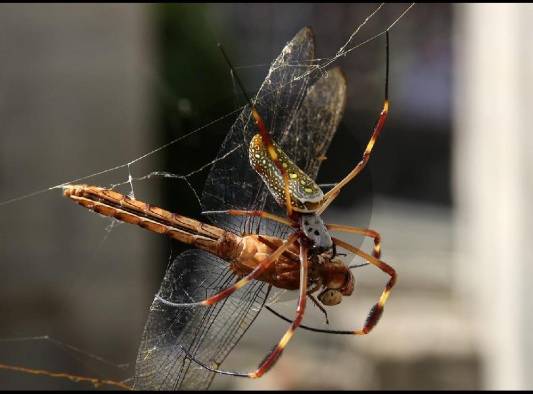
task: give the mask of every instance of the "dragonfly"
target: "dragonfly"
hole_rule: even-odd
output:
[[[356,335],[367,335],[378,322],[397,277],[396,270],[381,260],[381,236],[371,229],[324,223],[320,216],[347,184],[357,176],[366,165],[376,141],[384,126],[389,107],[388,96],[389,40],[387,31],[385,95],[384,104],[362,158],[351,172],[325,194],[314,180],[343,114],[346,100],[346,80],[339,68],[329,69],[325,75],[314,63],[314,37],[311,28],[303,28],[286,45],[273,63],[253,102],[247,96],[240,80],[235,73],[236,79],[248,102],[227,135],[217,156],[226,159],[215,161],[204,186],[201,202],[210,224],[182,216],[125,196],[113,190],[85,185],[64,185],[64,195],[91,210],[172,238],[195,247],[177,256],[169,266],[150,309],[137,356],[133,389],[207,389],[217,373],[258,379],[274,366],[298,327],[313,329],[302,325],[307,297],[320,307],[337,305],[354,291],[354,276],[349,267],[338,258],[337,248],[341,248],[362,258],[387,274],[389,279],[377,303],[372,307],[362,328],[346,331],[322,330],[317,331]],[[219,369],[262,310],[273,288],[299,291],[295,319],[283,318],[291,324],[277,344],[254,371],[244,373]],[[371,255],[331,234],[337,231],[357,234],[374,239]],[[232,71],[233,67],[223,52]]]

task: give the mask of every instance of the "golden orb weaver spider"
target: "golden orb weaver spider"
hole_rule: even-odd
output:
[[[254,216],[284,224],[294,229],[283,244],[274,249],[272,256],[280,256],[294,245],[299,243],[299,271],[297,277],[292,276],[291,280],[298,283],[299,294],[295,317],[290,326],[274,348],[264,359],[257,369],[248,373],[226,371],[211,367],[198,360],[180,345],[182,349],[192,360],[211,372],[228,375],[252,378],[258,378],[265,374],[276,362],[303,320],[307,297],[313,292],[322,289],[318,299],[325,305],[334,305],[340,303],[343,296],[350,296],[353,290],[353,276],[346,265],[341,265],[337,271],[323,282],[308,289],[309,273],[309,260],[323,255],[332,260],[336,253],[336,247],[340,247],[361,257],[384,272],[390,277],[377,303],[373,305],[362,328],[350,331],[313,330],[315,331],[357,335],[366,335],[376,326],[383,312],[384,306],[397,279],[396,271],[380,259],[381,251],[381,239],[378,233],[370,229],[324,223],[320,216],[335,199],[344,187],[358,175],[367,164],[376,141],[382,131],[389,112],[388,86],[389,82],[389,34],[387,29],[386,33],[386,56],[385,95],[382,109],[360,161],[344,178],[325,194],[315,182],[291,160],[273,140],[262,117],[249,97],[222,47],[222,53],[248,103],[253,118],[258,131],[249,144],[249,160],[252,167],[261,178],[278,204],[286,209],[286,218],[261,210],[250,211],[233,209],[216,212],[234,216]],[[157,295],[156,299],[168,306],[182,307],[199,305],[210,306],[223,300],[252,281],[258,279],[276,263],[277,258],[267,258],[233,285],[201,301],[192,303],[177,303],[169,301]],[[335,231],[359,234],[374,239],[374,246],[371,256],[358,248],[331,235],[329,231]],[[305,28],[297,34],[311,34],[309,28]]]

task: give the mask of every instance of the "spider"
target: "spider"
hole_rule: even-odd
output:
[[[383,313],[384,306],[397,279],[397,274],[391,266],[380,260],[381,250],[381,239],[379,233],[368,229],[342,225],[325,224],[320,216],[340,193],[343,188],[361,172],[369,160],[375,143],[383,129],[389,110],[388,88],[389,80],[389,34],[386,30],[386,54],[385,95],[382,109],[360,161],[342,180],[326,193],[303,171],[293,162],[273,140],[262,117],[249,97],[223,48],[219,46],[226,61],[246,99],[258,131],[249,144],[249,157],[250,165],[261,178],[278,204],[286,210],[286,218],[265,211],[227,210],[219,213],[237,216],[254,216],[281,223],[295,229],[281,245],[273,245],[274,252],[249,272],[243,275],[235,284],[200,302],[183,304],[174,303],[157,296],[159,300],[168,305],[180,307],[197,305],[210,306],[224,299],[253,280],[257,280],[276,263],[277,259],[285,252],[298,245],[299,251],[299,268],[297,272],[291,272],[291,280],[298,285],[299,294],[295,318],[278,343],[254,371],[247,373],[225,371],[211,367],[193,357],[182,347],[192,360],[211,371],[222,374],[252,378],[258,378],[265,374],[276,362],[302,322],[308,295],[316,303],[310,294],[322,288],[317,300],[327,306],[339,304],[343,296],[351,296],[354,286],[353,275],[347,266],[341,263],[321,270],[324,261],[332,261],[337,254],[338,246],[361,257],[384,272],[390,277],[377,303],[372,306],[364,324],[359,330],[347,331],[314,330],[317,331],[361,335],[366,335],[375,327]],[[373,239],[375,245],[371,256],[358,248],[331,235],[330,231],[335,231],[359,234]]]

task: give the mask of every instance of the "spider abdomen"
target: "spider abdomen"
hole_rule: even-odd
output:
[[[279,162],[286,171],[288,176],[289,190],[292,206],[295,211],[306,213],[314,212],[319,206],[324,196],[323,192],[317,184],[303,171],[294,163],[290,160],[286,154],[273,142],[274,149],[277,154]],[[285,206],[285,186],[283,177],[281,171],[271,159],[260,134],[256,134],[252,139],[249,146],[249,157],[252,168],[259,174],[278,204]]]

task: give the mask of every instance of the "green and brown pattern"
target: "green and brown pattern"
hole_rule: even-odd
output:
[[[314,181],[294,163],[289,158],[279,147],[276,143],[272,141],[279,162],[286,171],[288,176],[289,184],[289,192],[293,209],[298,212],[308,213],[313,212],[319,207],[324,195],[322,191]],[[286,200],[284,182],[282,174],[270,156],[260,134],[256,134],[252,139],[249,146],[249,153],[250,163],[254,169],[261,177],[278,203],[283,206]]]

